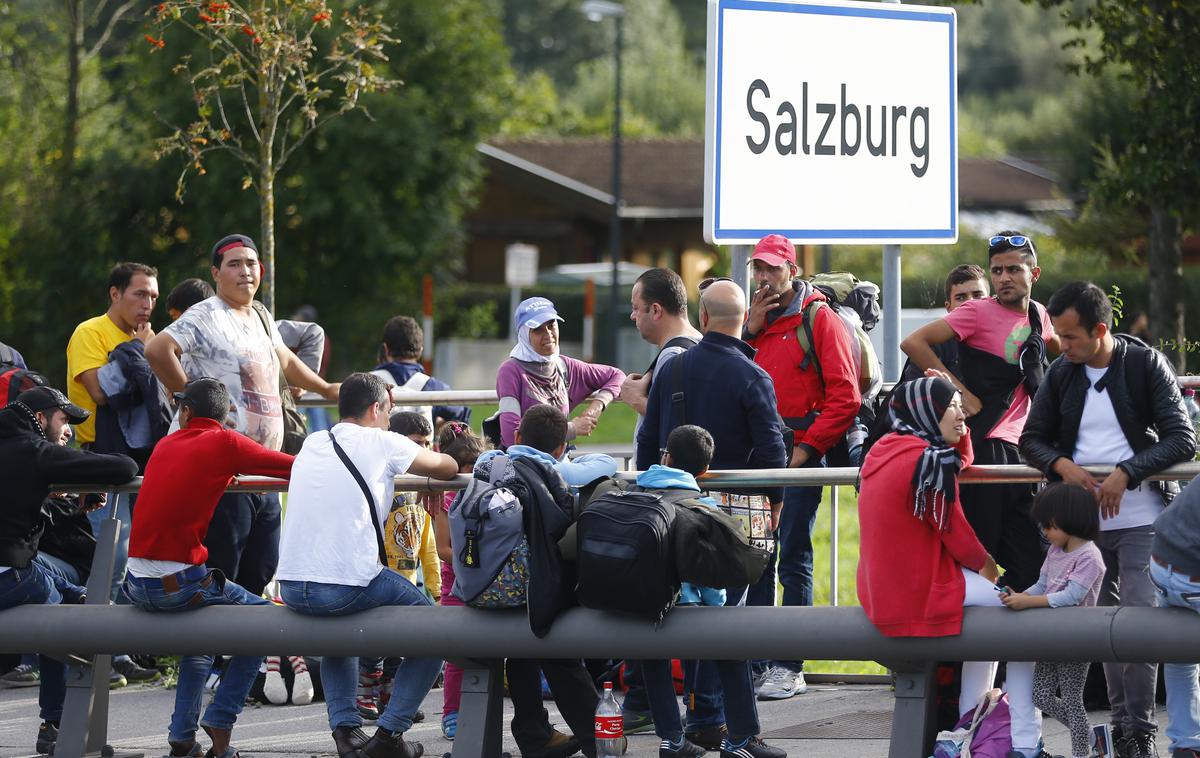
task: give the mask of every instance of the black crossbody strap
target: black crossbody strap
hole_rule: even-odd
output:
[[[385,567],[389,566],[382,531],[376,511],[374,501],[369,489],[362,476],[338,442],[334,436],[331,429],[328,433],[334,450],[347,469],[348,469],[359,486],[366,499],[368,510],[375,532],[379,561]]]

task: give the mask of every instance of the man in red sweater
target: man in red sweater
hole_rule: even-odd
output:
[[[825,452],[844,437],[860,408],[861,398],[850,338],[839,316],[825,304],[828,298],[800,276],[795,248],[783,235],[769,234],[756,243],[751,260],[754,291],[742,336],[757,352],[753,360],[772,377],[779,411],[787,427],[795,430],[795,446],[789,467],[822,467]],[[783,587],[782,606],[812,606],[813,562],[812,533],[822,494],[822,487],[791,487],[784,489],[784,503],[777,530],[779,584]],[[754,664],[760,680],[757,692],[759,700],[784,699],[806,691],[802,661],[775,661],[762,670],[762,661]],[[774,560],[762,577],[748,592],[746,605],[774,606],[776,597]],[[799,330],[809,330],[812,356],[805,353],[797,337]]]
[[[294,457],[268,449],[224,425],[231,402],[225,384],[209,377],[190,381],[176,397],[180,405],[180,430],[161,439],[148,461],[131,528],[126,593],[136,606],[153,612],[177,612],[210,605],[255,605],[268,603],[229,580],[219,571],[204,566],[208,554],[203,542],[218,502],[234,475],[246,474],[289,478]],[[212,758],[236,758],[237,750],[229,745],[232,728],[249,692],[262,661],[262,656],[233,656],[200,724],[212,740]],[[198,655],[181,658],[175,704],[168,735],[171,756],[200,756],[205,754],[195,739],[204,683],[212,664],[212,656]]]

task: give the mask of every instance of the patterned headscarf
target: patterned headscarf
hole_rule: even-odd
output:
[[[918,461],[913,474],[914,499],[913,514],[923,520],[928,511],[932,511],[933,523],[942,532],[949,527],[948,510],[957,497],[957,476],[962,467],[962,461],[957,450],[950,446],[942,436],[939,424],[958,391],[952,384],[944,379],[924,377],[899,385],[893,393],[889,408],[893,432],[914,435],[929,443]]]

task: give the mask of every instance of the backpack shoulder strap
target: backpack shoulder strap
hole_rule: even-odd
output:
[[[671,363],[672,373],[672,419],[674,423],[673,428],[687,424],[687,418],[685,397],[683,381],[683,361],[685,355],[681,354]]]
[[[328,434],[334,450],[339,458],[355,479],[366,499],[368,510],[374,529],[377,543],[378,559],[383,566],[389,566],[381,527],[375,507],[375,502],[361,474],[337,441],[331,429]]]
[[[802,313],[801,326],[797,328],[796,333],[797,340],[802,350],[804,356],[799,366],[800,370],[805,370],[811,365],[816,369],[818,376],[824,385],[822,366],[814,348],[813,328],[812,323],[820,309],[828,307],[827,302],[820,300],[814,300],[803,308]]]

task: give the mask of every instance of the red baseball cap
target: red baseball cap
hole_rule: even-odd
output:
[[[796,251],[791,242],[785,237],[779,234],[770,234],[760,239],[755,246],[751,260],[761,260],[771,266],[781,266],[787,263],[797,265]]]

